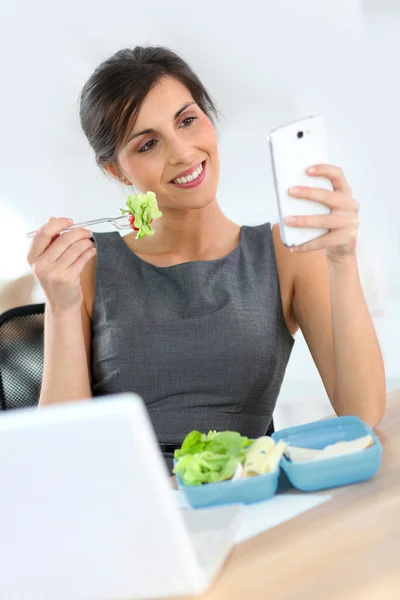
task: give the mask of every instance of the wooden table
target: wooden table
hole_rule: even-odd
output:
[[[384,448],[381,468],[373,478],[367,482],[328,491],[334,497],[329,501],[289,521],[237,546],[233,551],[217,580],[207,594],[201,596],[201,600],[400,600],[400,390],[388,395],[387,408],[384,418],[376,431]]]

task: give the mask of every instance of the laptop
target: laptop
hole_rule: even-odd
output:
[[[234,544],[234,538],[243,518],[242,507],[237,505],[197,510],[179,508],[158,443],[143,401],[136,394],[116,394],[111,396],[36,409],[32,408],[10,411],[0,416],[0,598],[10,600],[127,600],[202,594],[208,588],[217,575]]]

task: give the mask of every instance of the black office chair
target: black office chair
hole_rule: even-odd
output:
[[[0,316],[0,406],[1,410],[13,409],[37,405],[39,399],[42,377],[44,354],[44,304],[34,304],[10,309]]]

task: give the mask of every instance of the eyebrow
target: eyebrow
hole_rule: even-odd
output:
[[[129,137],[126,143],[127,144],[135,138],[145,134],[154,133],[154,129],[150,128],[149,128],[134,134]],[[186,108],[194,104],[197,104],[194,101],[192,102],[187,103],[183,106],[176,112],[174,116],[174,120],[176,120]]]

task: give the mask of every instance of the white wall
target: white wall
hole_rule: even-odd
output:
[[[26,230],[33,229],[53,215],[67,215],[79,220],[117,214],[122,201],[121,192],[101,175],[77,122],[77,99],[82,85],[100,61],[122,47],[147,43],[168,45],[184,55],[205,82],[222,110],[220,203],[228,215],[239,223],[252,224],[277,219],[266,138],[270,128],[315,112],[327,118],[331,161],[343,166],[361,207],[359,262],[368,301],[380,335],[391,382],[398,375],[400,283],[398,263],[400,252],[400,193],[397,184],[400,133],[398,67],[400,51],[400,15],[391,1],[328,0],[281,1],[230,3],[205,0],[197,4],[174,0],[155,0],[150,4],[117,0],[112,3],[89,0],[83,3],[72,0],[63,6],[42,0],[31,4],[28,0],[0,8],[0,50],[2,79],[0,101],[2,120],[0,152],[0,239],[10,234],[9,222],[1,217],[2,204],[18,213]],[[319,401],[322,395],[317,372],[300,335],[282,389],[281,404],[290,401],[308,381],[315,387],[311,396]],[[7,256],[0,254],[0,278],[20,275],[26,268],[20,249],[28,245],[18,225]]]

